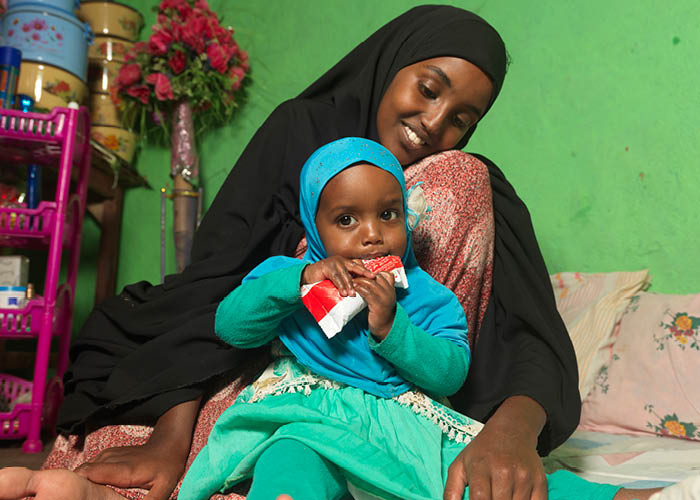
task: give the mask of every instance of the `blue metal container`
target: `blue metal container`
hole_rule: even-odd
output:
[[[8,0],[7,8],[10,10],[18,6],[33,5],[47,6],[61,9],[70,12],[80,9],[80,0]]]
[[[22,61],[31,61],[55,66],[71,73],[85,82],[87,77],[87,49],[93,38],[92,30],[88,24],[82,22],[71,12],[39,2],[14,2],[2,19],[2,36],[4,44],[22,50]]]

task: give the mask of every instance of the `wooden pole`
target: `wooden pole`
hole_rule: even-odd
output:
[[[195,191],[192,184],[187,181],[180,175],[174,176],[174,186],[172,194],[173,200],[173,226],[177,267],[179,273],[189,264],[193,238],[196,225],[197,211],[199,192]]]

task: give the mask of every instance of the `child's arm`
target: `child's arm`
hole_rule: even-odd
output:
[[[217,308],[215,322],[215,332],[222,340],[237,348],[254,348],[265,344],[277,336],[279,324],[283,319],[302,307],[300,295],[300,284],[301,276],[306,264],[301,262],[297,265],[270,272],[256,279],[246,281],[226,296]]]
[[[393,324],[388,334],[383,340],[379,341],[370,336],[369,340],[370,348],[393,364],[400,376],[434,396],[448,396],[454,394],[463,384],[466,379],[470,357],[468,349],[451,340],[434,336],[412,324],[405,310],[397,303]]]
[[[280,322],[285,318],[303,306],[300,295],[300,284],[307,284],[329,278],[341,291],[342,295],[354,295],[352,284],[352,274],[372,278],[376,275],[365,269],[361,262],[335,256],[310,264],[304,262],[264,274],[258,278],[245,281],[222,300],[217,309],[215,323],[215,332],[225,342],[239,348],[254,348],[266,344],[277,336]]]
[[[358,292],[367,301],[369,310],[368,321],[371,334],[369,340],[370,347],[377,353],[392,363],[403,378],[435,396],[444,396],[454,394],[463,384],[466,378],[470,357],[466,340],[466,324],[453,324],[435,325],[435,331],[427,332],[412,324],[406,312],[396,301],[393,277],[388,273],[379,273],[374,280],[361,278],[355,279],[354,284]]]

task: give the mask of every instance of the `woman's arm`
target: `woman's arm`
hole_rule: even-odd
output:
[[[461,498],[466,484],[470,483],[470,495],[485,499],[519,497],[538,500],[546,497],[542,464],[532,440],[538,440],[539,453],[545,454],[565,440],[573,431],[578,421],[580,404],[577,388],[577,366],[572,346],[557,310],[548,274],[538,246],[528,211],[500,170],[487,159],[476,155],[488,168],[493,198],[495,234],[492,293],[472,352],[473,358],[466,384],[451,400],[457,410],[487,423],[482,431],[457,458],[450,468],[445,493],[445,499]],[[505,479],[494,482],[502,489],[498,492],[491,489],[491,479],[500,475]],[[517,432],[508,436],[508,428]]]
[[[529,211],[500,170],[485,157],[474,155],[488,166],[493,199],[495,230],[493,285],[491,297],[482,321],[478,340],[472,353],[473,359],[466,384],[452,400],[455,408],[478,419],[487,419],[504,400],[514,395],[527,395],[543,407],[548,420],[539,436],[538,451],[544,456],[568,438],[575,429],[580,417],[580,396],[578,392],[578,371],[574,350],[564,324],[558,312],[549,276],[537,242]],[[518,425],[517,414],[511,425]]]
[[[397,303],[393,324],[387,336],[379,343],[371,335],[369,339],[370,348],[393,364],[400,376],[434,396],[444,396],[453,394],[461,387],[466,378],[469,361],[469,353],[467,348],[447,339],[437,337],[412,324],[404,309]],[[466,330],[463,335],[466,339]]]

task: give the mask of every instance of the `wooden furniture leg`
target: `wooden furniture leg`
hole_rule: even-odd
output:
[[[124,191],[121,187],[116,187],[113,198],[102,201],[101,215],[98,219],[101,226],[100,242],[97,266],[97,275],[95,293],[95,304],[99,304],[106,298],[115,294],[116,281],[118,268],[119,248],[121,231]]]

